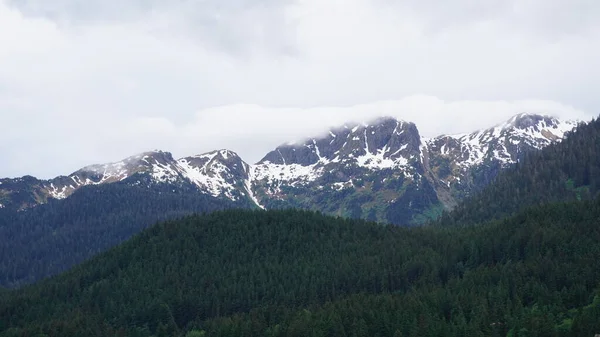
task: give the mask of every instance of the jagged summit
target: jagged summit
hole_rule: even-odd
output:
[[[399,120],[392,117],[381,117],[368,123],[348,124],[332,129],[324,136],[308,139],[301,143],[282,145],[266,155],[258,164],[288,165],[293,164],[305,166],[335,162],[354,162],[375,167],[384,167],[393,166],[393,161],[399,158],[405,150],[412,151],[417,151],[420,143],[420,137],[415,124]]]
[[[127,158],[120,162],[84,168],[83,171],[90,171],[102,174],[104,179],[117,179],[122,180],[131,176],[137,173],[151,173],[156,180],[161,182],[177,180],[177,172],[173,170],[172,165],[175,160],[170,152],[156,150],[146,152]]]
[[[189,158],[206,158],[211,157],[218,156],[222,158],[227,159],[230,157],[240,157],[236,152],[226,149],[221,149],[212,151],[188,157]]]
[[[561,122],[557,118],[547,115],[527,113],[519,113],[511,118],[505,123],[502,125],[506,128],[509,127],[513,127],[521,129],[525,129],[531,127],[535,127],[541,124],[552,125],[557,125]]]
[[[73,173],[76,175],[82,172],[88,172],[101,175],[106,179],[123,179],[135,173],[152,169],[153,166],[158,165],[165,166],[174,161],[171,153],[158,150],[154,150],[141,153],[127,158],[121,161],[112,163],[91,165],[83,168],[77,172]]]
[[[212,196],[224,196],[232,200],[238,200],[248,195],[246,188],[249,177],[250,167],[240,158],[238,154],[229,150],[224,149],[184,158],[178,160],[178,167],[181,169],[183,176],[198,186],[201,190],[209,192]]]
[[[572,130],[579,123],[576,121],[562,121],[555,117],[549,115],[526,113],[520,113],[511,118],[506,122],[496,126],[495,128],[499,128],[503,130],[519,130],[522,132],[526,132],[533,135],[538,132],[540,137],[549,138],[553,140],[563,137],[565,133]]]
[[[73,173],[67,177],[59,177],[49,181],[47,189],[50,196],[57,199],[64,199],[81,187],[91,185],[96,185],[123,181],[137,174],[146,174],[150,177],[152,181],[159,183],[174,183],[180,179],[180,174],[173,166],[174,161],[172,153],[158,150],[154,150],[141,153],[126,158],[118,162],[103,164],[99,164],[87,166]]]

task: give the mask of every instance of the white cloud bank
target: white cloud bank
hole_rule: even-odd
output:
[[[188,2],[117,0],[90,0],[83,8],[74,0],[0,0],[0,159],[0,176],[35,175],[45,177],[68,173],[90,163],[118,160],[134,153],[155,148],[173,151],[177,157],[227,147],[253,162],[280,143],[321,132],[328,127],[352,120],[388,115],[415,122],[425,136],[469,131],[497,123],[519,112],[542,112],[573,119],[588,119],[599,113],[600,97],[594,90],[600,86],[600,21],[600,2],[583,0],[496,0],[487,2],[430,0],[354,0],[336,1],[302,0],[295,1],[243,0]]]

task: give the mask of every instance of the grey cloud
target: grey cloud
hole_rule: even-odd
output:
[[[600,3],[593,0],[531,0],[527,1],[514,1],[509,21],[521,29],[530,29],[540,35],[559,35],[569,35],[586,34],[597,29],[600,25],[597,19],[600,14]]]
[[[430,0],[402,0],[398,1],[386,0],[382,1],[389,1],[388,4],[394,6],[400,11],[408,11],[412,14],[421,17],[428,32],[433,33],[440,33],[446,28],[456,26],[465,26],[477,22],[492,20],[503,17],[510,14],[513,2],[512,0],[491,0],[485,1],[463,0],[450,1]]]
[[[51,2],[40,0],[8,0],[8,4],[20,10],[24,14],[30,16],[38,16],[47,18],[56,21],[62,21],[70,23],[87,23],[108,22],[124,20],[135,18],[159,4],[164,2],[160,0],[134,1],[100,1],[56,0]]]
[[[466,27],[476,23],[488,23],[497,24],[506,29],[515,30],[522,34],[533,34],[547,38],[559,38],[565,35],[582,34],[596,29],[600,25],[597,19],[600,15],[600,3],[594,0],[490,0],[486,1],[466,0],[443,1],[439,0],[374,0],[386,5],[400,13],[408,13],[413,16],[419,16],[427,32],[434,34],[442,33],[449,28]]]
[[[295,54],[292,28],[285,21],[284,9],[295,0],[229,0],[225,1],[215,0],[196,1],[142,0],[91,0],[87,1],[75,0],[58,0],[54,1],[38,0],[8,0],[9,4],[22,11],[25,15],[50,19],[62,25],[78,26],[143,22],[151,32],[158,35],[185,36],[201,45],[207,45],[234,54],[250,55],[257,46],[275,53],[286,54]]]
[[[201,1],[137,0],[122,1],[118,0],[91,0],[87,1],[75,0],[57,0],[50,2],[42,0],[8,0],[8,4],[17,8],[27,15],[34,15],[46,17],[56,20],[61,19],[81,23],[89,22],[120,21],[134,19],[152,12],[167,12],[175,10],[181,11],[202,21],[210,21],[219,16],[225,16],[237,13],[258,10],[267,11],[271,9],[283,7],[289,4],[289,1],[261,0],[230,0],[226,1],[210,0]]]

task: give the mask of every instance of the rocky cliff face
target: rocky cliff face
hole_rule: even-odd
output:
[[[425,176],[425,170],[421,151],[422,141],[415,124],[388,118],[382,118],[363,125],[348,125],[332,130],[326,136],[309,139],[302,143],[282,146],[271,152],[254,167],[253,184],[259,202],[267,208],[290,207],[308,208],[342,216],[359,217],[382,221],[407,222],[409,217],[397,216],[404,213],[406,207],[421,209],[427,204],[436,201],[435,192]],[[412,195],[415,190],[419,190],[418,197]]]
[[[26,209],[49,200],[66,198],[82,186],[119,182],[140,185],[168,185],[174,188],[192,188],[202,193],[239,202],[241,207],[253,205],[263,208],[280,208],[295,207],[317,210],[330,214],[408,225],[421,223],[437,216],[445,209],[453,207],[459,200],[488,184],[503,169],[518,161],[526,152],[540,149],[565,137],[577,124],[542,115],[520,114],[502,124],[488,129],[461,135],[445,135],[429,139],[421,137],[415,124],[387,117],[362,124],[349,124],[330,130],[327,134],[297,143],[283,145],[270,152],[256,165],[248,165],[233,151],[223,150],[175,160],[170,153],[159,151],[149,152],[134,156],[117,163],[89,166],[69,175],[45,181],[30,177],[0,180],[0,207],[19,209]]]

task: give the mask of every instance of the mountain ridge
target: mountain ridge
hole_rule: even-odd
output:
[[[518,161],[521,155],[527,151],[538,150],[565,137],[565,133],[574,129],[578,123],[573,121],[561,121],[551,116],[521,113],[493,127],[465,134],[439,136],[431,138],[422,137],[416,124],[385,115],[364,123],[347,123],[319,136],[281,145],[268,153],[254,165],[248,164],[235,152],[223,149],[177,159],[171,153],[158,150],[144,152],[114,163],[87,166],[69,175],[46,180],[27,177],[12,179],[0,179],[0,207],[22,210],[45,203],[50,199],[65,199],[81,187],[128,180],[133,184],[171,184],[175,188],[192,186],[202,193],[235,201],[246,200],[263,209],[295,207],[312,209],[343,216],[368,218],[372,220],[399,223],[415,223],[415,217],[435,217],[443,209],[451,209],[460,200],[488,183],[502,169]],[[390,214],[390,208],[384,204],[393,204],[401,199],[405,199],[394,213],[412,213],[401,217]]]

